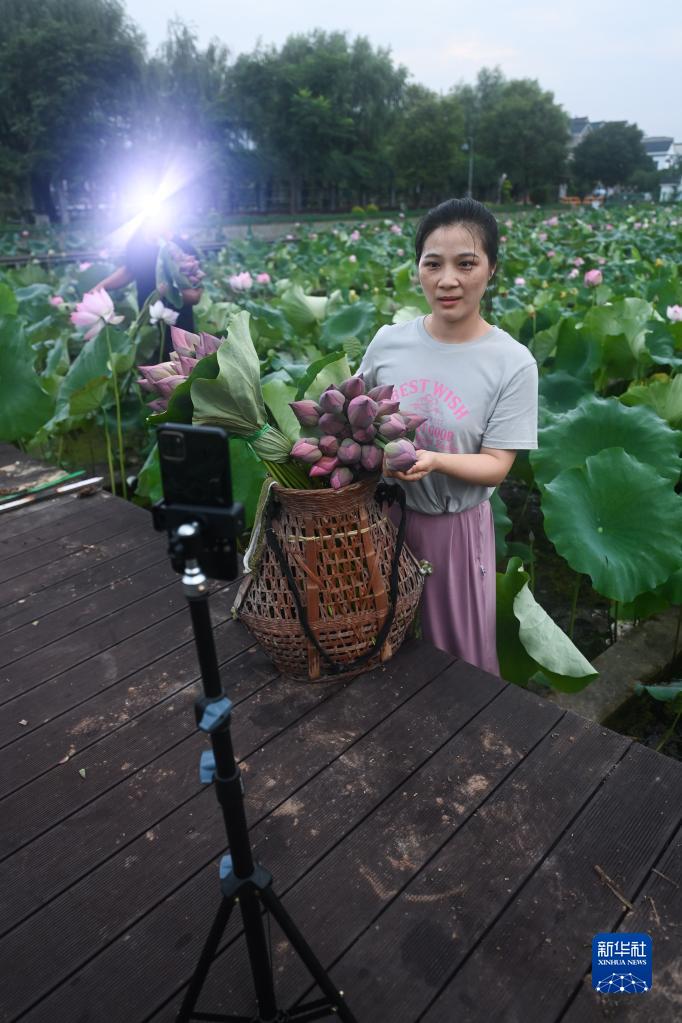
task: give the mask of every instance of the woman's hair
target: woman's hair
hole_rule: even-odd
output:
[[[497,221],[490,211],[478,201],[470,198],[462,198],[444,201],[427,212],[421,220],[417,228],[415,243],[416,260],[419,264],[426,239],[433,231],[441,227],[457,224],[461,224],[472,230],[476,230],[491,267],[497,266],[499,235]]]

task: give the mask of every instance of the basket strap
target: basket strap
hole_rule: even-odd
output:
[[[398,485],[381,481],[375,492],[375,498],[379,504],[398,503],[402,512],[397,534],[395,552],[391,569],[389,594],[390,608],[378,633],[373,647],[350,662],[337,662],[324,649],[311,629],[306,608],[301,598],[296,582],[273,527],[274,507],[270,506],[267,517],[266,538],[277,560],[286,580],[295,603],[304,634],[329,666],[331,674],[339,674],[360,667],[376,655],[383,645],[392,627],[397,609],[397,601],[400,560],[403,548],[406,528],[405,497],[403,489]]]

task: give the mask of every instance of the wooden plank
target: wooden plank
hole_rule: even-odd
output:
[[[404,737],[423,755],[417,757],[403,740],[404,732],[392,718],[382,745],[375,730],[369,756],[350,765],[354,772],[352,799],[354,808],[359,787],[375,788],[376,765],[392,757],[408,768],[397,785],[384,791],[376,811],[358,820],[351,809],[349,827],[340,832],[333,815],[343,820],[343,809],[336,809],[332,795],[325,793],[332,809],[321,813],[315,798],[318,789],[327,790],[335,781],[330,770],[295,795],[296,817],[303,821],[314,820],[323,838],[314,842],[314,860],[320,860],[312,870],[305,870],[312,859],[308,827],[297,828],[290,815],[269,819],[259,831],[257,855],[276,866],[277,889],[294,919],[310,939],[323,962],[330,963],[357,938],[516,767],[526,754],[562,718],[562,710],[546,701],[524,699],[518,689],[460,662],[464,670],[453,678],[453,671],[434,680],[421,700],[422,693],[409,704],[414,726]],[[245,982],[238,965],[242,950],[238,944],[217,962],[201,1004],[211,1011],[227,1011],[239,996],[239,987],[229,979]],[[277,941],[277,987],[284,1005],[292,1004],[311,980],[286,941]],[[351,1003],[360,1020],[373,1018],[392,1019],[392,1006],[376,1000],[371,1011],[356,1011],[354,993]],[[423,912],[433,917],[438,903],[426,897]],[[496,695],[481,706],[482,695]],[[458,722],[456,710],[458,699],[462,702]]]
[[[206,790],[155,826],[152,840],[140,838],[84,880],[30,919],[0,943],[0,956],[20,963],[21,979],[11,978],[7,998],[13,1012],[26,1008],[53,984],[67,981],[31,1011],[31,1017],[57,1019],[74,1012],[74,994],[66,977],[81,962],[78,986],[79,1012],[84,1010],[91,996],[90,982],[98,989],[97,1004],[106,1004],[111,1018],[142,1018],[154,992],[151,1008],[157,1007],[160,978],[167,997],[169,984],[177,975],[179,953],[191,944],[174,933],[170,944],[175,950],[163,970],[163,978],[156,977],[156,964],[147,962],[144,977],[134,991],[129,983],[113,982],[122,964],[109,964],[110,955],[127,957],[128,941],[122,938],[136,919],[148,927],[150,918],[142,919],[155,904],[164,910],[169,892],[200,871],[204,888],[207,872],[215,877],[215,860],[226,843],[214,792]],[[400,671],[393,662],[334,691],[321,705],[256,750],[246,761],[249,819],[254,822],[265,816],[311,777],[338,757],[452,660],[436,650],[430,668],[421,648],[414,646],[406,658],[407,671]],[[60,919],[61,941],[53,963],[43,965],[36,979],[36,939],[54,919]],[[171,935],[155,920],[150,952]],[[93,975],[91,963],[85,963],[99,947],[103,950]],[[191,907],[195,899],[194,884],[182,885]],[[84,907],[95,906],[95,918],[89,920]],[[312,687],[312,692],[326,693],[328,686]],[[204,933],[205,916],[195,936]],[[112,953],[104,946],[116,940]],[[122,1006],[133,1004],[130,1014]]]
[[[129,512],[118,507],[112,513],[108,504],[94,505],[91,515],[74,515],[66,522],[59,520],[41,530],[29,531],[23,536],[7,542],[4,546],[5,555],[0,562],[0,583],[51,564],[53,560],[64,557],[100,540],[116,535],[139,520],[131,506]]]
[[[152,592],[156,593],[170,583],[177,583],[178,577],[172,570],[164,551],[156,543],[119,559],[113,574],[99,568],[90,579],[90,587],[82,586],[80,579],[68,587],[72,598],[56,610],[41,612],[38,606],[32,609],[36,617],[6,633],[0,648],[0,668],[4,668],[28,655],[36,655],[38,651],[66,637],[70,644],[73,633],[103,619]]]
[[[196,659],[192,665],[186,664],[180,677],[161,679],[159,701],[117,731],[74,754],[67,767],[61,768],[57,796],[64,804],[63,819],[2,863],[7,895],[0,925],[2,934],[109,858],[115,851],[155,826],[161,818],[199,791],[198,764],[199,747],[205,746],[197,736],[193,707],[199,688],[193,673],[197,672]],[[220,644],[224,673],[229,675],[232,698],[238,714],[280,706],[283,696],[274,667],[256,647],[240,649],[244,631],[224,627]],[[301,687],[287,694],[287,714],[292,718],[306,711],[326,694]],[[247,750],[250,741],[258,741],[246,729],[241,736]],[[46,781],[46,788],[54,792],[52,775]],[[30,876],[30,887],[20,883]],[[65,798],[70,788],[72,799]]]
[[[6,705],[5,714],[23,712],[33,715],[22,720],[38,721],[48,700],[56,715],[61,695],[63,711],[80,705],[115,686],[117,698],[122,704],[134,687],[134,677],[137,672],[180,647],[186,647],[194,637],[186,608],[172,616],[144,632],[144,643],[124,642],[111,651],[107,650],[76,668],[34,689],[24,697]],[[6,746],[0,752],[0,787],[8,794],[21,786],[21,791],[9,802],[0,804],[7,814],[16,814],[20,832],[26,840],[35,835],[32,829],[43,822],[58,819],[54,816],[63,804],[55,791],[51,792],[48,804],[25,799],[31,794],[24,786],[28,780],[61,763],[65,756],[70,756],[74,743],[73,736],[65,737],[46,751],[50,759],[54,754],[54,760],[42,759],[38,748],[42,736],[39,730],[35,735],[26,735],[21,741]],[[215,595],[213,605],[213,620],[216,625],[229,618],[234,592],[234,587]],[[91,708],[96,702],[84,708],[80,727],[84,734],[97,731]],[[16,835],[0,831],[0,857],[16,848]],[[192,664],[191,648],[187,647],[183,656]],[[119,688],[122,681],[129,682],[125,690]],[[102,708],[105,712],[110,706],[107,700]]]
[[[615,930],[620,932],[647,933],[652,939],[654,973],[652,989],[642,996],[600,995],[591,986],[591,970],[584,977],[576,998],[561,1017],[561,1023],[602,1023],[606,1019],[616,1018],[625,1022],[655,1020],[659,1023],[679,1023],[682,1003],[682,963],[680,953],[682,934],[682,828],[680,828],[648,876],[634,903],[634,911],[627,910]]]
[[[134,637],[139,637],[134,645],[144,647],[143,633],[150,625],[169,617],[183,606],[184,600],[179,583],[165,565],[153,577],[149,574],[133,579],[126,593],[127,603],[91,624],[78,628],[68,636],[38,649],[16,660],[2,671],[2,677],[8,680],[2,684],[2,705],[17,695],[39,686],[83,662],[88,661]]]
[[[131,570],[168,559],[164,544],[151,541],[148,531],[137,525],[112,537],[108,537],[96,545],[90,545],[43,567],[38,575],[31,571],[15,578],[3,585],[3,600],[9,601],[0,610],[0,636],[19,626],[59,609],[77,598],[85,596],[100,588],[115,584]]]
[[[12,554],[19,544],[30,542],[30,533],[36,537],[36,543],[49,542],[63,533],[76,529],[81,524],[116,515],[122,507],[143,515],[143,510],[102,492],[92,496],[64,495],[49,501],[32,504],[10,512],[2,513],[0,535],[0,561]]]
[[[627,899],[632,899],[679,823],[682,809],[679,797],[682,765],[634,743],[581,813],[574,821],[500,919],[495,923],[423,1019],[429,1023],[465,1015],[474,1023],[497,1016],[513,1023],[555,1020],[580,982],[591,960],[591,944],[594,934],[614,928],[622,915],[622,903],[598,876],[594,865],[601,867]],[[577,765],[565,783],[572,786],[578,782],[581,768]]]

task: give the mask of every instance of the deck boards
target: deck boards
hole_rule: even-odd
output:
[[[275,889],[362,1023],[442,1023],[493,1020],[575,1023],[611,1018],[671,1022],[679,1017],[680,988],[682,765],[413,639],[386,665],[349,682],[309,686],[281,678],[247,631],[230,617],[235,584],[216,586],[211,605],[221,672],[234,707],[232,735],[244,771],[247,813],[256,857],[273,873]],[[2,882],[0,957],[4,965],[0,1020],[105,1023],[173,1020],[219,901],[217,863],[226,846],[222,819],[213,790],[198,784],[198,757],[205,744],[193,725],[198,671],[189,618],[177,576],[168,565],[165,538],[153,532],[148,513],[107,495],[63,497],[0,516],[0,867]],[[608,930],[646,930],[654,939],[654,989],[645,996],[596,996],[590,985],[591,937]],[[198,1006],[216,1012],[253,1012],[254,1006],[239,917],[233,916]],[[283,1005],[291,1005],[311,989],[308,974],[272,924],[276,986]],[[0,445],[0,485],[42,476],[46,471]],[[634,907],[630,912],[594,870],[599,865]]]

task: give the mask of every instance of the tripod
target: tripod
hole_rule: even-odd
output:
[[[201,755],[201,781],[208,783],[213,781],[222,810],[230,852],[221,862],[221,901],[177,1017],[177,1023],[187,1023],[191,1020],[225,1021],[231,1023],[282,1023],[289,1020],[305,1023],[335,1014],[346,1023],[357,1023],[343,999],[273,890],[271,874],[253,860],[246,819],[241,774],[234,758],[230,729],[231,705],[221,685],[208,603],[207,581],[198,560],[202,550],[201,528],[196,521],[179,526],[170,536],[174,568],[182,566],[184,594],[188,600],[204,691],[194,704],[198,727],[209,735],[212,749]],[[195,1006],[233,909],[238,902],[240,906],[258,1010],[254,1017],[195,1012]],[[263,908],[271,913],[318,985],[325,997],[287,1010],[278,1009],[262,914]]]

